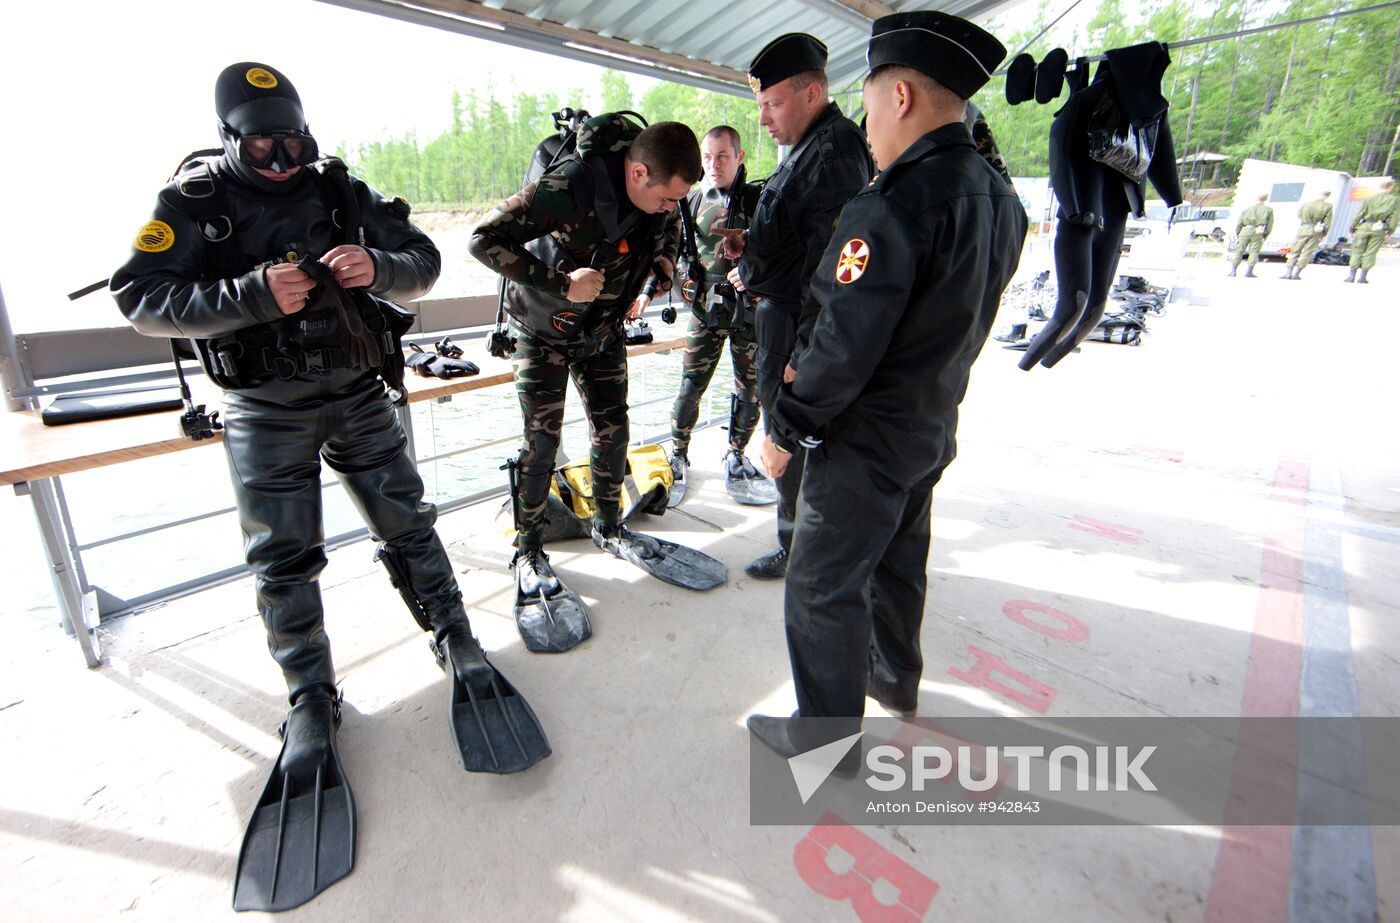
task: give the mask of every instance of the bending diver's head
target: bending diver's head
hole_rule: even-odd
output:
[[[281,72],[267,65],[251,62],[240,62],[223,69],[216,82],[215,99],[220,135],[228,166],[239,178],[258,189],[269,192],[285,192],[298,185],[303,175],[302,166],[314,162],[318,156],[317,144],[309,131],[296,88]]]

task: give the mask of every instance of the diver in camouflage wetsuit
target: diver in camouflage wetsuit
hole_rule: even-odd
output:
[[[556,580],[541,550],[543,515],[559,444],[567,381],[572,378],[583,402],[591,433],[591,468],[595,505],[595,531],[606,537],[617,533],[628,440],[627,368],[623,324],[639,295],[650,297],[669,291],[678,249],[679,225],[672,214],[701,174],[698,144],[688,126],[664,121],[643,130],[619,114],[591,118],[580,131],[575,153],[491,211],[472,233],[471,254],[505,278],[505,306],[516,345],[512,363],[524,422],[524,442],[519,459],[517,580],[523,592]]]
[[[698,417],[700,402],[728,343],[734,374],[734,390],[731,396],[729,451],[724,458],[727,475],[762,478],[743,455],[759,419],[754,315],[748,300],[737,293],[724,277],[735,264],[719,252],[724,236],[720,231],[747,229],[762,185],[745,183],[742,167],[745,154],[738,131],[725,124],[711,129],[701,141],[702,165],[710,183],[686,202],[695,217],[698,258],[708,277],[709,304],[693,301],[680,389],[672,410],[672,469],[678,479],[684,477],[691,434]]]

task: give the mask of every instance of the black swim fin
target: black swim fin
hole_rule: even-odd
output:
[[[291,709],[281,729],[283,745],[276,764],[246,830],[237,865],[233,905],[235,911],[284,911],[304,904],[352,871],[355,859],[356,819],[353,797],[334,743],[340,716],[339,702],[323,692],[302,697]]]
[[[673,481],[668,493],[667,508],[674,508],[680,505],[686,494],[689,463],[685,455],[672,452],[669,459],[673,477]]]
[[[599,526],[595,523],[591,538],[597,546],[619,558],[630,562],[649,574],[669,584],[697,591],[710,590],[726,582],[727,570],[722,562],[697,550],[661,539],[635,532],[620,525]]]
[[[533,652],[551,653],[566,652],[591,637],[592,629],[588,611],[582,600],[568,588],[552,569],[545,554],[541,550],[529,549],[517,552],[511,563],[516,582],[516,597],[514,616],[518,629],[527,649]]]
[[[762,506],[776,504],[779,498],[777,487],[773,481],[761,474],[745,456],[737,450],[731,449],[723,459],[726,477],[726,489],[733,500],[742,505]]]
[[[522,771],[550,755],[552,751],[542,727],[528,703],[499,671],[490,664],[476,639],[464,628],[450,631],[441,641],[429,642],[441,668],[447,673],[451,687],[450,710],[452,734],[466,771],[505,774]]]

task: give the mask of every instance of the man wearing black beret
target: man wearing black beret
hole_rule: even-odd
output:
[[[770,414],[780,385],[791,378],[816,320],[817,306],[808,285],[832,234],[836,218],[844,204],[868,183],[872,172],[869,152],[860,129],[827,98],[826,46],[810,35],[795,32],[773,40],[755,56],[748,77],[760,110],[760,122],[777,144],[791,149],[779,168],[766,182],[748,233],[735,232],[727,252],[734,257],[742,248],[742,259],[729,275],[729,282],[759,298],[756,316],[758,387],[761,406]],[[777,483],[779,494],[777,517],[778,549],[751,562],[745,572],[758,579],[779,579],[786,573],[802,469],[800,453]]]
[[[755,715],[748,726],[765,744],[789,756],[858,731],[867,693],[888,710],[907,716],[915,712],[922,667],[920,628],[924,610],[932,488],[955,453],[955,430],[972,363],[985,342],[1003,291],[1018,265],[1028,220],[1014,192],[979,155],[964,120],[965,101],[986,83],[1006,52],[995,38],[969,22],[937,12],[912,12],[883,17],[873,24],[864,94],[868,139],[880,174],[846,206],[810,285],[819,313],[795,377],[776,394],[761,458],[772,476],[780,476],[796,452],[807,448],[808,458],[787,580],[785,620],[800,720]],[[859,751],[852,751],[837,771],[851,775],[858,767]]]

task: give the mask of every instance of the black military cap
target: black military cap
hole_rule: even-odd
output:
[[[996,38],[972,23],[958,17],[931,11],[899,12],[874,21],[867,57],[871,71],[883,65],[901,65],[924,73],[964,99],[968,99],[989,81],[993,72],[1006,55],[1006,49]]]
[[[298,92],[286,76],[271,66],[254,62],[241,62],[225,68],[216,81],[215,94],[216,112],[221,121],[242,135],[289,130],[307,132],[307,127]]]
[[[796,74],[811,71],[825,71],[829,51],[826,45],[811,35],[803,33],[789,33],[776,38],[759,51],[748,68],[749,83],[754,93],[768,88]]]

